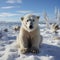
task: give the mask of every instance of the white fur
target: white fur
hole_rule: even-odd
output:
[[[20,47],[20,51],[24,51],[22,52],[26,51],[28,45],[28,41],[29,37],[32,39],[30,40],[32,45],[32,49],[33,47],[36,48],[38,51],[39,49],[39,45],[41,45],[42,41],[42,36],[40,35],[40,31],[38,26],[38,22],[39,20],[36,15],[32,15],[30,14],[25,16],[24,15],[24,20],[22,22],[21,29],[20,27],[20,32],[17,38],[17,43]],[[33,24],[33,29],[29,29],[30,22],[27,22],[27,19],[34,19],[36,21],[33,22],[32,20]]]

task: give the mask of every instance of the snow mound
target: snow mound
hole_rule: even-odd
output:
[[[18,51],[18,50],[16,46],[16,37],[18,34],[18,32],[13,31],[12,27],[13,26],[9,25],[8,26],[9,31],[7,32],[2,32],[2,36],[3,35],[1,39],[0,37],[0,60],[60,60],[60,40],[54,40],[53,37],[56,36],[60,36],[60,31],[57,32],[59,32],[58,35],[55,35],[53,32],[52,34],[50,30],[45,27],[47,26],[43,24],[39,25],[41,24],[38,25],[42,28],[41,29],[40,32],[41,30],[41,34],[43,37],[43,41],[42,45],[40,49],[40,53],[38,54],[26,53],[28,54],[20,54],[20,57]],[[5,26],[6,27],[4,24],[3,27]]]

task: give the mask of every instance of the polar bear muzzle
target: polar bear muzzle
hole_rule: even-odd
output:
[[[33,26],[31,25],[28,27],[31,29],[33,29]]]
[[[29,28],[32,29],[33,29],[33,22],[34,21],[30,20]]]

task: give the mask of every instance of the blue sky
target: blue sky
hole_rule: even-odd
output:
[[[55,7],[60,9],[60,0],[0,0],[0,21],[6,21],[10,22],[8,21],[17,22],[15,21],[19,22],[20,21],[20,17],[26,14],[30,13],[34,14],[39,15],[41,16],[41,20],[43,20],[43,16],[42,18],[43,14],[43,10],[44,12],[45,10],[50,18],[54,17],[54,11]]]

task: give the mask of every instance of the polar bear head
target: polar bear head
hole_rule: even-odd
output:
[[[33,31],[33,30],[37,29],[39,20],[39,16],[37,16],[32,14],[28,14],[23,17],[21,17],[22,27],[23,25],[24,29],[28,31],[29,32]]]

